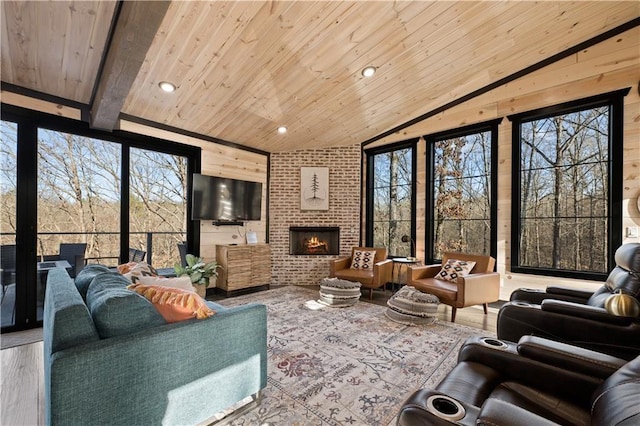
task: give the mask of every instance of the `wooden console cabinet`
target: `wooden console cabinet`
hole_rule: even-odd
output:
[[[228,294],[240,290],[258,287],[264,287],[268,288],[271,279],[270,248],[269,244],[247,244],[245,245],[217,245],[216,250],[216,260],[221,267],[218,271],[219,274],[216,281],[216,287]]]

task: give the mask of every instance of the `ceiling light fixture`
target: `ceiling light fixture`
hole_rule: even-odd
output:
[[[175,91],[176,90],[176,86],[175,85],[171,83],[166,81],[163,81],[158,84],[158,86],[165,92],[170,93]]]
[[[373,66],[366,66],[362,71],[362,76],[365,77],[370,77],[374,75],[377,69]]]
[[[279,126],[277,130],[279,134],[285,134],[287,131],[287,127],[285,126]]]

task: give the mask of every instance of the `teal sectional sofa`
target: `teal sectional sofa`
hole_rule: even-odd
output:
[[[230,308],[207,302],[217,313],[204,321],[196,319],[167,324],[147,299],[126,288],[128,280],[100,265],[89,265],[73,280],[64,269],[51,270],[48,275],[44,315],[44,352],[46,423],[52,425],[190,425],[208,421],[215,414],[250,396],[259,402],[260,391],[266,386],[267,371],[266,354],[266,306],[253,304]]]

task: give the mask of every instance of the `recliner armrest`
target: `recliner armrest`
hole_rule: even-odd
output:
[[[550,295],[570,296],[570,297],[582,299],[586,302],[592,296],[594,292],[585,290],[554,286],[548,286],[545,291]]]
[[[489,398],[483,405],[475,425],[484,425],[488,426],[503,425],[528,425],[549,426],[557,424],[534,413],[523,408],[505,401],[494,398]]]
[[[526,288],[520,288],[513,291],[510,296],[510,301],[517,302],[525,302],[540,305],[543,301],[548,299],[569,301],[570,302],[585,304],[589,300],[590,295],[585,298],[582,293],[570,294],[570,291],[558,290],[560,287],[547,287],[555,290],[551,292],[543,290]]]
[[[572,371],[605,379],[624,365],[627,361],[622,359],[598,352],[535,336],[523,336],[519,341],[517,345],[517,351],[522,356],[548,364]]]
[[[552,299],[546,299],[541,305],[542,311],[557,313],[590,320],[623,326],[630,325],[633,319],[629,317],[616,316],[609,313],[603,308]]]

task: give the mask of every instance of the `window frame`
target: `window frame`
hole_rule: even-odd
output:
[[[485,132],[491,132],[491,145],[490,156],[491,160],[490,173],[491,184],[490,193],[491,204],[490,209],[490,254],[493,258],[497,258],[497,200],[498,154],[498,127],[504,118],[500,118],[444,131],[434,133],[424,136],[426,143],[426,173],[428,177],[425,198],[425,211],[432,213],[425,218],[425,260],[427,264],[439,263],[442,259],[435,258],[434,238],[435,208],[434,197],[435,173],[435,142]]]
[[[521,223],[521,197],[512,197],[511,232],[511,253],[510,271],[516,273],[530,274],[599,281],[604,281],[615,264],[614,254],[616,250],[622,243],[622,184],[623,180],[622,167],[612,167],[616,164],[621,165],[623,161],[623,148],[624,98],[629,92],[629,88],[619,90],[508,116],[507,118],[512,122],[512,173],[511,194],[519,194],[521,189],[521,140],[522,122],[553,117],[559,115],[605,106],[609,106],[610,116],[609,124],[608,159],[608,198],[607,202],[608,216],[607,231],[608,247],[606,272],[580,271],[542,267],[520,266]]]
[[[411,215],[410,236],[414,244],[411,244],[410,252],[412,256],[416,256],[416,200],[417,188],[416,190],[417,170],[417,145],[420,138],[414,138],[392,144],[365,150],[366,160],[366,204],[365,217],[366,225],[365,244],[368,248],[373,246],[374,226],[374,163],[373,158],[374,156],[404,149],[411,149],[411,160],[412,164],[411,177]],[[389,252],[388,258],[400,257],[393,255]]]

